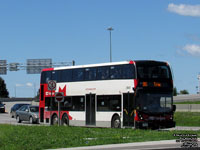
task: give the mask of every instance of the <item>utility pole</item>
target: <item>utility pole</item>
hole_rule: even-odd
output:
[[[110,27],[106,29],[110,32],[110,62],[112,62],[112,50],[111,37],[111,31],[114,30],[112,27]]]
[[[198,94],[200,94],[200,72],[198,76],[197,77],[197,78],[199,82],[198,90]]]

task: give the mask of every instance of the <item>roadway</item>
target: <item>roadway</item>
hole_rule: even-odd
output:
[[[30,122],[17,123],[16,119],[15,118],[11,118],[10,115],[10,110],[13,105],[17,103],[24,103],[36,105],[34,102],[30,101],[13,101],[11,102],[3,102],[5,105],[5,111],[7,112],[3,113],[0,113],[0,124],[7,124],[18,125],[22,125],[20,124],[25,125],[32,125],[28,123]]]
[[[39,125],[37,124],[31,124],[27,121],[23,121],[22,123],[17,123],[16,118],[11,118],[9,113],[5,112],[7,113],[0,113],[0,124],[4,124],[17,125],[25,125],[29,126],[34,125]]]
[[[184,144],[182,143],[176,142],[176,140],[165,140],[163,141],[159,141],[141,142],[132,143],[118,144],[105,145],[95,146],[80,147],[72,148],[62,148],[54,149],[54,150],[134,150],[132,149],[143,150],[154,150],[152,149],[172,150],[183,149],[183,147],[180,147]],[[193,142],[197,144],[195,145],[198,146],[200,145],[200,139],[198,139],[198,142]],[[200,149],[200,147],[195,147],[197,148],[189,148],[192,149],[196,149],[194,150]],[[52,148],[48,150],[53,150]]]

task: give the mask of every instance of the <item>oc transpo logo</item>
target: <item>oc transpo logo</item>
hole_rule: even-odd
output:
[[[49,90],[45,92],[45,95],[48,96],[55,96],[55,91],[53,90],[51,90],[47,89]],[[66,95],[66,84],[62,89],[60,86],[58,92],[62,92],[64,95],[65,97]]]

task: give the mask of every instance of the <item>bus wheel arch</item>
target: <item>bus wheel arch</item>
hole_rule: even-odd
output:
[[[57,125],[58,123],[58,117],[56,113],[54,113],[51,118],[52,122],[51,120],[51,125]]]
[[[69,118],[67,113],[64,113],[62,117],[61,124],[65,126],[69,126]]]
[[[114,128],[121,128],[121,122],[120,118],[118,114],[114,114],[112,117],[111,122],[111,127]]]

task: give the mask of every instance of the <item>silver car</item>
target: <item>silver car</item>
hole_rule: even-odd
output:
[[[38,123],[39,121],[39,107],[37,106],[27,105],[22,106],[19,110],[16,111],[16,119],[18,123],[21,123],[21,121],[28,121],[32,124],[34,123]]]

